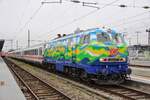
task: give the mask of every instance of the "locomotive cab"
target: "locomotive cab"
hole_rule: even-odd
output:
[[[128,55],[127,44],[123,36],[123,34],[119,33],[114,32],[116,31],[106,31],[96,30],[98,31],[91,32],[88,34],[84,35],[83,39],[81,39],[83,43],[82,46],[83,47],[85,48],[86,53],[85,55],[81,54],[85,57],[81,62],[82,63],[93,66],[97,70],[92,70],[92,68],[91,67],[90,73],[93,74],[97,73],[97,75],[100,75],[101,79],[105,77],[106,79],[110,80],[110,79],[114,80],[123,79],[123,81],[126,77],[127,79],[127,75],[131,74],[131,69],[128,68],[127,59]]]

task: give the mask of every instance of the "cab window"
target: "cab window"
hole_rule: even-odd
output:
[[[97,41],[100,42],[105,42],[110,41],[110,37],[107,33],[103,32],[101,33],[97,33]]]
[[[86,44],[90,42],[90,35],[88,34],[83,36],[85,37],[84,38],[83,43]]]
[[[93,40],[92,41],[97,39],[96,36],[96,32],[92,32],[89,34],[91,34],[90,38],[92,39],[89,40]]]
[[[120,36],[122,35],[118,33],[113,36],[112,37],[115,42],[115,43],[119,44],[124,42],[124,40],[122,36]]]

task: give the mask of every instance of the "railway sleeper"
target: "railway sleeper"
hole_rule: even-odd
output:
[[[54,93],[56,94],[44,93],[37,93],[38,96],[58,96],[58,94]]]
[[[136,93],[131,93],[126,95],[129,95],[127,96],[135,97],[142,96]]]
[[[58,95],[52,96],[46,95],[48,96],[44,95],[46,96],[42,96],[38,97],[41,99],[50,100],[61,100],[62,98],[62,96]]]
[[[150,97],[140,96],[136,96],[135,99],[138,100],[148,100],[149,98]]]
[[[42,86],[37,84],[36,86],[33,86],[35,90],[36,89],[38,91],[42,90],[40,91],[44,90],[48,90],[47,91],[51,90],[52,91],[49,87],[45,87],[44,85]]]
[[[125,94],[129,94],[129,92],[127,91],[122,91],[118,93]]]
[[[42,90],[38,90],[34,93],[40,93],[38,94],[43,93],[56,93],[54,91]]]

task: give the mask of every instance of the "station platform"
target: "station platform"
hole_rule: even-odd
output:
[[[142,83],[150,84],[150,68],[144,68],[140,67],[138,68],[134,67],[130,67],[132,70],[131,79],[135,81],[144,82]]]
[[[128,64],[135,65],[139,65],[146,66],[150,66],[150,61],[138,60],[130,60],[130,63]]]
[[[137,76],[133,75],[131,76],[131,80],[144,83],[147,84],[149,84],[150,86],[150,77]]]
[[[7,66],[1,57],[0,58],[0,100],[26,100],[25,96],[24,95],[20,89],[14,78],[9,70]]]

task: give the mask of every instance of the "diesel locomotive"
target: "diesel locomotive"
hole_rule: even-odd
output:
[[[10,52],[10,56],[19,59],[25,60],[29,62],[36,63],[40,64],[48,70],[61,72],[83,79],[94,80],[103,84],[119,84],[126,80],[131,73],[131,69],[129,68],[128,67],[128,51],[127,49],[128,47],[123,35],[123,34],[117,32],[113,30],[109,29],[93,28],[95,29],[90,29],[76,33],[69,34],[65,36],[51,40],[48,43],[40,45],[40,46],[32,48],[31,47],[23,50],[21,50]]]

